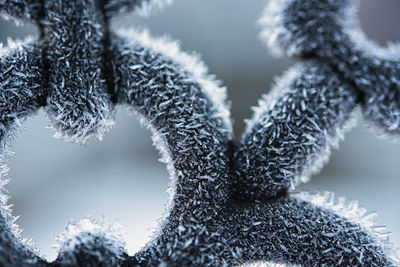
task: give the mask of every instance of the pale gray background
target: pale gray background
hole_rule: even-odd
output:
[[[102,142],[91,140],[86,147],[64,143],[60,140],[54,140],[43,112],[26,122],[27,130],[19,134],[13,146],[16,155],[12,157],[9,174],[12,179],[7,188],[11,197],[10,203],[14,204],[14,215],[22,215],[18,222],[24,230],[24,236],[36,239],[38,247],[50,260],[57,254],[52,247],[54,237],[63,231],[66,221],[72,218],[79,219],[89,214],[99,219],[103,214],[110,221],[116,219],[127,228],[129,253],[133,253],[145,243],[162,213],[167,200],[168,174],[164,165],[158,162],[157,152],[152,148],[149,132],[140,128],[138,121],[133,117],[127,116],[125,110],[120,110],[117,114],[118,123]],[[272,58],[258,40],[255,24],[267,0],[176,0],[173,5],[147,19],[141,18],[131,14],[119,17],[114,23],[117,27],[149,27],[154,35],[166,34],[181,41],[184,51],[198,51],[210,69],[228,88],[229,97],[232,101],[232,114],[235,121],[236,137],[243,129],[243,119],[251,115],[250,106],[255,105],[261,94],[268,92],[273,77],[280,74],[291,65],[291,61]],[[369,210],[379,212],[378,223],[388,226],[393,233],[393,240],[400,245],[400,144],[379,139],[365,129],[361,120],[359,126],[346,136],[338,151],[334,151],[329,164],[309,183],[299,187],[306,190],[332,191],[351,199],[355,199]],[[400,40],[399,24],[400,0],[363,0],[361,8],[361,23],[368,36],[383,43]],[[0,21],[0,41],[5,42],[7,37],[22,38],[28,34],[35,34],[35,28],[31,25],[16,28],[12,23]]]

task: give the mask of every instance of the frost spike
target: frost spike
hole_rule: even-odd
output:
[[[170,4],[173,0],[103,0],[105,13],[107,17],[111,17],[117,13],[133,11],[137,12],[142,15],[147,16],[153,8],[158,9]]]
[[[378,132],[398,139],[400,132],[400,44],[390,45],[385,48],[376,45],[363,34],[357,19],[357,11],[360,0],[339,0],[335,1],[307,0],[271,0],[259,22],[263,30],[261,36],[267,43],[273,52],[278,55],[286,54],[290,56],[295,56],[307,58],[318,58],[331,65],[336,72],[341,75],[344,81],[351,85],[364,95],[362,99],[362,105],[364,116],[376,127]]]
[[[340,207],[331,203],[323,196],[306,194],[300,195],[295,194],[290,197],[281,197],[264,203],[233,205],[229,207],[223,212],[209,225],[208,230],[215,233],[214,239],[208,239],[197,245],[192,244],[184,248],[184,243],[174,242],[180,239],[180,232],[176,229],[164,231],[160,239],[146,247],[131,260],[139,266],[158,266],[162,264],[170,266],[248,266],[239,264],[256,262],[265,264],[259,266],[268,266],[272,263],[278,263],[288,266],[397,266],[400,262],[395,257],[392,244],[374,233],[373,227],[374,223],[366,225],[358,221],[362,216],[364,209],[346,211],[346,207]],[[202,239],[207,235],[201,234],[196,237]],[[340,209],[342,216],[336,214]],[[256,224],[252,222],[262,222]]]
[[[104,24],[104,16],[97,8],[94,1],[88,0],[80,1],[47,1],[45,5],[46,13],[46,18],[40,22],[43,26],[46,61],[48,68],[48,78],[49,94],[47,100],[47,113],[56,131],[55,137],[65,137],[68,141],[83,142],[91,135],[96,135],[100,139],[105,131],[109,130],[112,125],[113,106],[111,102],[105,78],[104,62],[106,55],[105,45],[107,40]],[[71,10],[67,16],[60,11]]]
[[[0,0],[0,16],[7,18],[10,16],[16,19],[22,20],[22,22],[37,20],[40,18],[41,6],[41,2],[37,0]]]
[[[332,68],[319,62],[311,62],[303,65],[294,67],[278,80],[277,84],[270,94],[264,96],[255,111],[253,119],[249,121],[248,126],[235,152],[235,183],[236,197],[241,200],[250,201],[268,199],[294,186],[300,181],[307,181],[309,176],[317,172],[328,159],[331,147],[336,145],[348,120],[359,99],[356,91],[337,76]]]
[[[118,102],[128,104],[135,108],[153,130],[155,144],[162,154],[169,168],[175,190],[174,213],[190,212],[207,217],[213,215],[214,209],[223,205],[229,198],[229,190],[230,186],[228,164],[229,160],[228,143],[231,139],[231,126],[224,118],[225,108],[220,106],[216,101],[209,97],[210,92],[205,91],[215,87],[215,94],[222,88],[202,69],[196,59],[179,51],[176,44],[161,40],[152,39],[145,33],[124,33],[125,40],[113,35],[111,50],[113,54],[112,67],[116,81],[115,88],[115,93],[118,97]],[[191,63],[195,62],[200,66],[189,72],[186,63]],[[200,221],[201,217],[192,219]]]
[[[6,182],[6,177],[7,167],[5,164],[5,157],[8,152],[6,142],[11,136],[19,125],[19,121],[36,112],[40,107],[40,100],[43,96],[42,79],[42,66],[41,51],[37,43],[34,43],[29,39],[23,43],[20,42],[10,43],[8,48],[0,48],[0,154],[0,160],[1,164],[0,169],[0,200],[0,265],[9,266],[43,266],[44,262],[42,258],[36,254],[35,248],[21,238],[20,233],[21,231],[15,223],[15,217],[12,216],[10,208],[6,203],[8,198],[4,194],[4,190],[3,186]]]
[[[397,133],[397,87],[389,87],[391,94],[376,94],[368,89],[375,81],[368,75],[351,73],[359,71],[358,57],[367,70],[373,69],[356,47],[349,49],[340,34],[325,34],[335,28],[325,24],[335,17],[348,0],[293,0],[271,1],[275,6],[272,22],[277,24],[278,33],[285,32],[287,19],[306,24],[289,30],[300,30],[289,46],[282,45],[289,53],[314,58],[281,81],[269,107],[261,105],[238,148],[232,143],[231,126],[225,91],[212,76],[208,76],[205,66],[195,57],[180,52],[178,46],[165,39],[152,39],[145,33],[130,33],[115,35],[109,29],[109,16],[129,5],[148,3],[154,5],[161,1],[114,1],[116,8],[108,10],[105,1],[77,0],[43,0],[39,20],[32,18],[40,27],[40,40],[12,54],[14,43],[9,43],[10,55],[1,50],[2,111],[1,144],[20,120],[42,105],[48,106],[49,114],[61,134],[73,139],[83,140],[91,133],[102,133],[114,104],[120,103],[134,107],[142,118],[154,132],[154,141],[160,148],[175,183],[173,195],[166,216],[152,240],[137,255],[129,256],[125,253],[123,235],[117,227],[86,219],[77,224],[70,224],[59,240],[59,256],[54,263],[45,262],[40,255],[20,234],[21,230],[15,225],[4,189],[0,193],[0,263],[12,266],[40,265],[53,266],[73,265],[88,266],[109,266],[113,265],[136,266],[226,266],[257,262],[268,262],[312,266],[321,265],[392,266],[399,265],[386,233],[370,220],[376,215],[360,210],[355,202],[348,204],[342,199],[336,201],[332,193],[312,196],[286,192],[287,187],[312,170],[332,144],[356,103],[373,106],[377,103],[388,110],[385,114],[379,110],[375,114],[390,125],[382,127],[390,133]],[[397,69],[390,67],[399,60],[384,51],[390,60],[379,61],[382,57],[369,57],[374,62],[386,63],[393,72],[385,72],[386,85],[397,84]],[[301,31],[315,26],[324,34],[311,36],[312,38],[329,37],[323,44],[308,44],[306,53],[298,48],[309,41]],[[270,159],[279,169],[272,179],[247,178],[246,173],[264,173]],[[4,159],[8,151],[2,149],[0,173],[5,176],[7,169]],[[301,9],[288,17],[281,13],[287,6]],[[286,40],[284,35],[273,35],[272,41]],[[20,0],[20,7],[25,10],[27,1]],[[1,12],[6,12],[4,2],[0,1]],[[249,181],[259,183],[258,191]],[[254,159],[251,153],[258,154],[261,159]],[[331,8],[327,14],[322,12],[326,7]],[[344,46],[334,46],[342,40]],[[311,2],[319,13],[310,8]],[[328,19],[320,20],[319,15],[323,15]],[[233,193],[242,197],[233,199]],[[349,55],[353,48],[355,57]],[[1,187],[6,181],[2,176]]]

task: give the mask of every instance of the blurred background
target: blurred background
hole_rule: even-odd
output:
[[[70,144],[52,138],[52,130],[45,127],[49,125],[42,110],[37,116],[28,119],[25,125],[26,130],[19,133],[13,144],[14,155],[11,159],[9,176],[11,181],[7,187],[14,213],[21,216],[17,223],[24,229],[23,236],[36,239],[36,244],[48,259],[54,259],[57,253],[52,246],[55,242],[55,237],[63,231],[68,220],[73,219],[78,220],[88,215],[98,218],[105,217],[109,222],[117,221],[126,227],[128,239],[127,244],[131,255],[145,244],[162,214],[168,198],[166,191],[169,183],[168,174],[164,165],[158,161],[159,155],[152,145],[149,131],[142,129],[134,116],[129,116],[127,111],[119,109],[116,116],[117,124],[102,142],[90,140],[86,146]],[[149,28],[154,36],[166,34],[180,41],[183,51],[197,51],[209,67],[210,73],[215,74],[228,88],[236,139],[244,128],[243,120],[251,116],[250,107],[256,105],[261,95],[268,92],[273,79],[294,63],[288,60],[272,58],[258,39],[258,30],[255,25],[267,0],[175,0],[174,4],[146,19],[133,14],[122,15],[113,21],[113,27],[124,27]],[[329,164],[307,184],[299,186],[297,190],[320,191],[331,191],[350,200],[356,200],[370,211],[376,211],[380,214],[377,219],[380,225],[386,225],[393,234],[393,241],[400,246],[400,144],[378,138],[366,129],[360,116],[358,126],[346,135],[345,141],[341,142],[340,149],[333,151]],[[362,0],[360,10],[361,26],[368,36],[384,46],[389,41],[400,41],[400,0]],[[32,24],[17,28],[12,22],[0,21],[0,41],[5,43],[8,37],[20,39],[38,33]]]

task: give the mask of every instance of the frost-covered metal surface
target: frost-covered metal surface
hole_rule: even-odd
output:
[[[11,18],[20,20],[21,22],[26,21],[32,20],[36,20],[40,18],[40,14],[42,10],[41,2],[36,0],[27,0],[23,1],[17,0],[0,0],[0,16],[7,19]]]
[[[287,192],[300,181],[305,181],[325,163],[331,149],[349,126],[354,108],[361,105],[367,118],[389,135],[398,135],[400,126],[399,89],[399,50],[385,50],[372,45],[364,38],[354,36],[355,28],[351,21],[354,17],[355,1],[311,0],[271,1],[262,22],[264,35],[280,54],[303,57],[308,61],[293,68],[279,80],[273,92],[262,99],[238,145],[232,141],[232,129],[225,90],[197,57],[181,52],[177,44],[164,38],[154,39],[146,32],[111,32],[108,19],[118,12],[161,6],[171,1],[149,0],[4,1],[0,1],[0,14],[18,19],[35,21],[40,28],[39,39],[9,45],[0,49],[0,129],[2,170],[1,174],[0,217],[0,264],[10,266],[224,266],[247,264],[261,264],[297,266],[394,266],[400,265],[392,244],[385,233],[375,225],[370,215],[353,203],[348,203],[329,194],[315,195]],[[34,113],[40,108],[45,108],[58,136],[64,136],[68,141],[83,142],[91,135],[101,136],[112,124],[113,109],[116,104],[132,107],[146,126],[153,131],[154,141],[168,167],[172,180],[172,195],[164,219],[152,241],[135,255],[127,255],[123,232],[119,226],[88,218],[70,223],[58,239],[59,256],[51,264],[41,257],[31,242],[23,239],[11,213],[4,190],[6,171],[7,141],[22,119]]]
[[[350,84],[362,94],[361,105],[365,116],[373,125],[377,126],[382,133],[398,137],[400,129],[400,48],[398,44],[383,48],[378,46],[366,38],[358,25],[357,16],[357,11],[359,0],[287,0],[279,1],[272,0],[259,23],[263,29],[261,37],[266,40],[270,48],[278,54],[311,58],[319,58],[334,68],[344,81]]]
[[[264,97],[256,108],[253,119],[248,122],[248,126],[240,141],[238,148],[235,152],[236,180],[235,188],[237,197],[241,200],[260,200],[272,197],[289,188],[293,188],[300,181],[306,182],[311,174],[316,173],[328,159],[330,152],[331,146],[336,145],[343,132],[348,125],[352,112],[359,101],[358,92],[342,80],[329,65],[314,61],[293,68],[280,78],[272,92]]]
[[[26,43],[16,42],[10,42],[7,48],[0,47],[0,119],[0,137],[1,153],[0,160],[1,164],[0,197],[0,261],[2,265],[21,266],[32,264],[39,265],[44,262],[36,254],[31,241],[24,239],[20,236],[21,229],[15,224],[16,218],[11,215],[11,208],[7,203],[8,196],[4,192],[4,187],[7,183],[7,175],[6,157],[9,153],[6,147],[5,143],[9,140],[12,133],[26,116],[30,115],[40,108],[40,100],[43,96],[42,81],[42,60],[39,47],[28,40]]]
[[[125,253],[125,233],[121,225],[115,223],[113,224],[109,224],[104,221],[97,221],[91,218],[85,218],[78,222],[69,222],[65,232],[60,235],[57,239],[58,243],[59,256],[59,261],[61,265],[66,264],[74,266],[86,266],[89,264],[92,266],[118,266],[123,262]]]

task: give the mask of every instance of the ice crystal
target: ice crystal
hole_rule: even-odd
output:
[[[38,40],[28,39],[24,42],[10,42],[7,47],[0,46],[0,158],[1,162],[0,199],[0,265],[11,266],[255,266],[262,264],[269,266],[394,266],[400,264],[386,233],[371,220],[372,216],[354,202],[345,202],[343,198],[336,199],[330,194],[295,193],[290,191],[299,181],[307,181],[328,159],[329,153],[353,122],[353,110],[361,105],[365,117],[382,131],[392,136],[400,134],[400,49],[395,47],[385,49],[372,44],[360,31],[355,21],[356,0],[271,0],[261,21],[262,35],[275,54],[302,57],[304,62],[294,67],[278,80],[272,92],[262,98],[239,143],[232,142],[232,128],[225,89],[207,70],[197,56],[181,52],[177,44],[165,38],[153,38],[145,31],[112,31],[108,22],[117,12],[135,11],[147,13],[150,7],[160,7],[171,2],[167,0],[76,0],[70,1],[0,0],[0,13],[3,17],[35,22],[41,30]],[[123,233],[118,226],[87,218],[77,223],[71,222],[58,239],[59,254],[55,262],[47,262],[27,240],[23,239],[13,217],[5,195],[7,142],[21,121],[41,108],[45,108],[56,133],[69,141],[83,142],[92,134],[99,137],[112,127],[114,108],[118,104],[133,108],[142,121],[153,133],[154,144],[160,151],[172,178],[171,200],[163,221],[154,237],[141,251],[131,256],[126,253]]]
[[[74,266],[85,266],[89,261],[92,266],[115,266],[120,265],[123,260],[123,255],[125,255],[125,233],[119,224],[107,224],[104,220],[99,221],[89,218],[85,218],[78,222],[71,221],[67,226],[66,231],[58,237],[59,260],[63,265]]]

